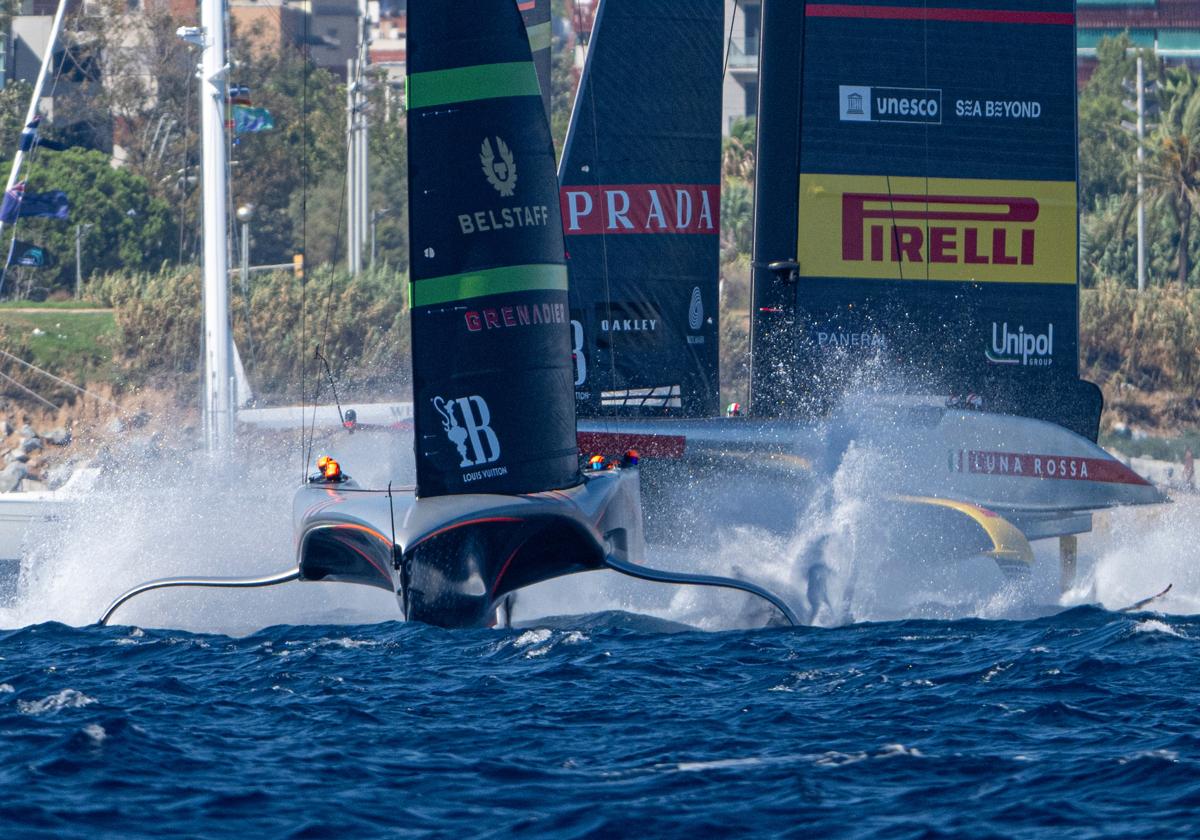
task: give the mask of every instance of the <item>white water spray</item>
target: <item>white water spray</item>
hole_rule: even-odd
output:
[[[211,459],[198,452],[179,453],[167,447],[137,447],[138,452],[116,451],[109,458],[98,487],[61,521],[41,525],[31,534],[17,592],[0,611],[0,627],[19,627],[50,620],[78,626],[96,622],[109,602],[127,589],[145,580],[175,576],[255,576],[294,567],[291,503],[300,475],[293,441],[268,450],[243,447],[228,463]],[[266,589],[244,590],[170,589],[143,594],[120,608],[112,623],[240,634],[274,624],[351,623],[398,619],[399,615],[394,595],[362,586],[296,583]],[[360,462],[375,465],[388,462],[377,454]],[[361,435],[354,446],[367,446]]]

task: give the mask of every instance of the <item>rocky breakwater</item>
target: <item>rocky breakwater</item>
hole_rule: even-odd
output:
[[[26,421],[16,428],[9,419],[0,419],[0,457],[3,466],[0,470],[0,493],[55,489],[66,481],[71,475],[73,465],[52,454],[52,449],[67,447],[71,442],[71,432],[62,426],[45,432],[38,432]]]

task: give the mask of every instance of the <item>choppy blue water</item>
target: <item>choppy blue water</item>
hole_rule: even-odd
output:
[[[651,621],[608,613],[558,622],[556,627],[503,631],[446,631],[397,623],[349,627],[274,627],[243,638],[154,630],[39,625],[0,634],[0,822],[13,837],[256,836],[551,836],[555,837],[781,835],[837,837],[1193,837],[1200,827],[1199,619],[1077,610],[1033,621],[911,621],[819,629],[670,633]]]

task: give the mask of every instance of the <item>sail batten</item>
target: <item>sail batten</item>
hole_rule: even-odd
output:
[[[423,108],[482,99],[525,95],[540,96],[540,89],[535,68],[532,62],[501,62],[410,74],[407,84],[407,100],[409,108]]]

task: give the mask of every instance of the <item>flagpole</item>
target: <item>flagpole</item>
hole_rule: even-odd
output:
[[[27,128],[36,118],[41,94],[53,59],[54,49],[61,31],[68,0],[60,0],[52,25],[40,68],[23,125]],[[19,143],[5,188],[6,195],[14,187],[18,180],[25,154]],[[4,229],[4,222],[0,219],[0,234]]]
[[[232,441],[232,401],[230,383],[233,373],[230,323],[227,239],[227,168],[224,126],[227,66],[225,56],[224,0],[201,0],[200,13],[203,48],[199,73],[201,109],[203,253],[205,388],[204,411],[207,449],[212,455],[227,451]]]

